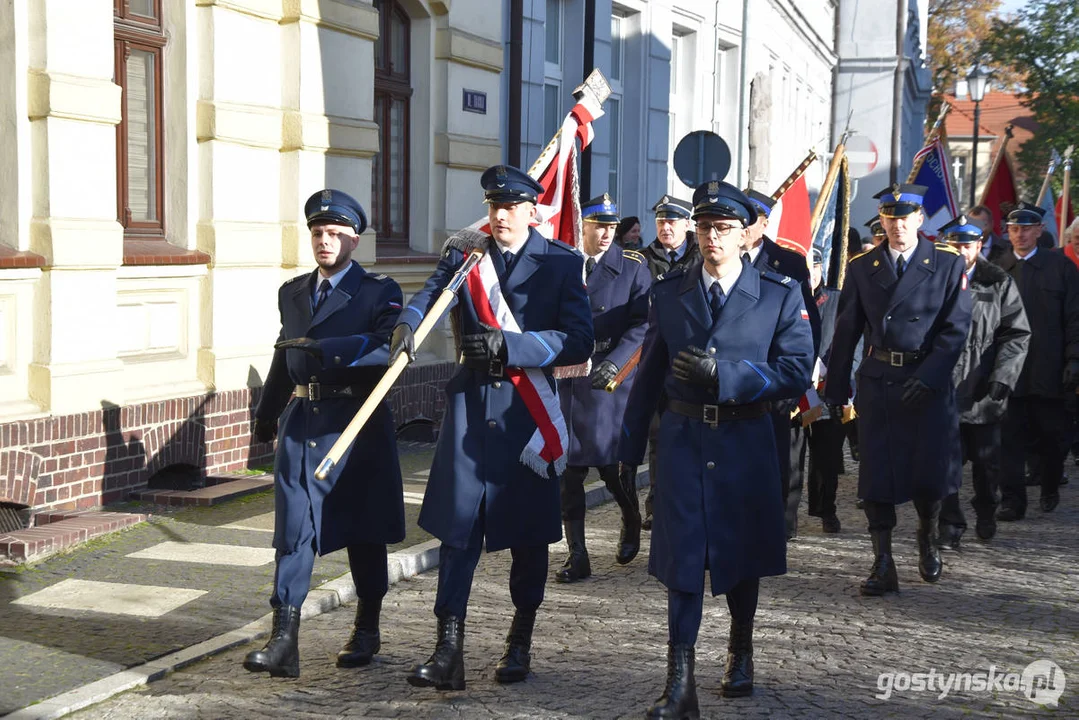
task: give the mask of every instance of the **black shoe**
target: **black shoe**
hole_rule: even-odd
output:
[[[243,663],[243,667],[250,672],[268,672],[271,677],[298,678],[299,674],[298,633],[300,622],[300,608],[289,606],[281,606],[274,609],[272,630],[270,639],[262,649],[248,654]]]
[[[652,531],[653,519],[652,512],[647,510],[641,525],[642,530],[648,531]]]
[[[829,534],[841,533],[841,524],[837,516],[835,514],[822,518],[822,529],[824,533]]]
[[[498,683],[505,684],[515,683],[525,680],[530,671],[530,647],[536,614],[535,610],[528,612],[517,610],[506,638],[505,652],[495,668],[495,679]]]
[[[1021,510],[1013,506],[1009,506],[1005,505],[1000,508],[996,515],[996,520],[1003,522],[1010,522],[1022,520],[1025,516],[1025,510]]]
[[[995,536],[997,529],[995,515],[992,513],[988,513],[978,517],[976,522],[975,531],[978,538],[983,541],[989,541]]]
[[[700,714],[694,675],[695,658],[693,645],[674,645],[668,644],[668,664],[666,685],[661,697],[646,711],[646,718],[653,720],[663,719],[686,720],[699,720]]]
[[[635,466],[627,465],[622,468],[620,473],[609,481],[604,478],[622,512],[622,527],[620,535],[619,546],[616,555],[616,563],[623,565],[628,564],[636,557],[639,551],[642,520],[636,488],[636,477],[637,471]]]
[[[856,508],[859,509],[864,509],[864,499],[858,498],[856,501]]]
[[[564,529],[569,549],[569,554],[563,566],[555,575],[555,581],[562,583],[570,583],[589,577],[591,573],[590,562],[584,539],[584,522],[583,518],[579,520],[570,520],[564,521]]]
[[[1058,491],[1050,494],[1043,494],[1040,499],[1040,507],[1043,512],[1051,512],[1058,506],[1060,498]]]
[[[860,594],[864,596],[882,596],[889,592],[899,592],[897,573],[891,553],[891,529],[885,530],[875,530],[870,533],[874,548],[875,558],[870,575],[860,586]]]
[[[919,553],[918,569],[923,580],[932,584],[939,580],[942,572],[942,562],[938,545],[938,528],[939,514],[935,514],[919,518],[919,527],[916,534],[918,543]]]
[[[753,654],[752,641],[753,619],[736,621],[732,618],[729,639],[728,656],[721,688],[721,696],[726,697],[743,697],[753,694]]]
[[[337,656],[336,663],[337,667],[346,668],[359,667],[368,665],[380,648],[379,620],[382,600],[378,598],[373,600],[367,600],[360,598],[357,604],[354,626],[349,640]]]
[[[463,654],[464,620],[453,616],[447,616],[438,620],[438,637],[435,651],[425,664],[414,666],[407,680],[414,687],[433,687],[440,691],[465,689]]]
[[[937,544],[941,549],[946,547],[956,551],[961,550],[961,538],[966,528],[948,524],[939,526],[939,530]]]

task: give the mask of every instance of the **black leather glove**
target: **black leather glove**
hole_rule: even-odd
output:
[[[305,337],[291,339],[284,340],[275,344],[275,349],[295,349],[303,351],[310,354],[321,363],[323,357],[323,353],[318,340]]]
[[[1007,399],[1011,393],[1011,389],[1006,385],[1002,383],[994,381],[988,382],[987,395],[993,400],[999,402]]]
[[[674,376],[681,381],[713,388],[717,385],[718,381],[716,360],[701,349],[695,346],[689,346],[688,348],[680,351],[674,360],[672,366]]]
[[[493,360],[500,360],[505,362],[505,353],[503,343],[503,332],[499,329],[481,324],[485,331],[481,333],[466,335],[462,338],[462,364],[473,369],[488,370]]]
[[[832,419],[841,421],[843,418],[843,405],[831,404],[826,405],[829,414]]]
[[[912,377],[907,380],[903,386],[903,393],[901,397],[903,404],[912,409],[917,409],[923,405],[933,393],[932,389],[918,378]]]
[[[603,390],[618,373],[619,369],[614,363],[609,360],[603,360],[594,367],[590,376],[591,383],[591,387],[596,390]]]
[[[257,418],[252,421],[252,434],[259,443],[269,443],[273,441],[276,435],[277,429],[277,423],[273,421],[269,421]]]
[[[391,337],[388,364],[390,366],[394,365],[398,357],[403,353],[407,354],[410,363],[416,360],[415,341],[413,330],[407,323],[400,323],[394,327]]]
[[[1079,385],[1079,359],[1070,359],[1065,366],[1062,379],[1065,389],[1070,392],[1074,391]]]

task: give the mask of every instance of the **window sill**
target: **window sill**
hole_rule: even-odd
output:
[[[173,245],[162,239],[140,239],[124,238],[123,265],[128,266],[183,265],[209,264],[211,260],[209,254],[196,250],[188,250]]]
[[[439,259],[439,255],[416,251],[402,244],[389,244],[381,245],[376,242],[376,262],[380,264],[435,264]]]
[[[22,269],[43,268],[46,264],[45,258],[38,254],[26,251],[21,251],[8,247],[0,245],[0,269]]]

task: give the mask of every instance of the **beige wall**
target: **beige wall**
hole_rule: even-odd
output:
[[[185,250],[201,250],[213,258],[208,265],[123,266],[123,229],[116,220],[116,124],[120,121],[121,89],[113,83],[113,0],[11,0],[0,4],[0,66],[15,68],[0,79],[0,245],[44,256],[45,268],[0,269],[0,420],[99,409],[104,401],[118,405],[258,384],[264,377],[279,324],[275,292],[282,281],[314,267],[301,207],[309,194],[328,185],[348,192],[370,208],[372,156],[378,152],[378,128],[372,116],[373,50],[379,15],[367,0],[164,0],[165,201],[167,242]],[[420,252],[437,252],[447,235],[483,214],[477,180],[483,168],[502,161],[499,139],[499,76],[503,64],[500,3],[403,0],[412,20],[411,193],[411,247]],[[383,263],[376,268],[399,278],[408,293],[417,289],[432,265]],[[462,112],[462,88],[488,92],[487,116]],[[377,265],[374,233],[366,232],[356,258],[366,265]]]

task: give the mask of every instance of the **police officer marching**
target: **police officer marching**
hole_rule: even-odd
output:
[[[740,254],[747,227],[757,218],[756,208],[739,189],[716,180],[700,186],[694,194],[694,216],[702,261],[664,275],[653,284],[649,324],[642,359],[626,410],[618,458],[629,466],[642,461],[650,424],[662,394],[666,395],[659,435],[661,477],[657,485],[649,571],[668,588],[668,674],[664,692],[646,715],[651,718],[699,717],[695,680],[695,645],[702,616],[705,570],[710,576],[712,595],[725,593],[731,614],[730,637],[722,694],[741,697],[753,691],[752,637],[760,577],[786,573],[786,552],[775,439],[769,414],[769,402],[798,397],[809,387],[814,355],[811,331],[799,287],[788,277],[753,268]]]
[[[983,229],[964,214],[940,228],[940,238],[959,251],[963,258],[972,300],[972,319],[967,341],[953,372],[958,407],[963,457],[971,460],[974,496],[971,501],[976,513],[976,535],[983,540],[991,540],[995,534],[1001,470],[1001,422],[1025,361],[1030,340],[1030,327],[1018,289],[1011,277],[985,257],[982,251]],[[939,523],[941,545],[958,550],[967,524],[956,492],[944,498]]]
[[[392,416],[386,403],[381,403],[350,449],[325,480],[316,480],[313,472],[384,373],[388,355],[386,344],[401,309],[402,292],[395,280],[368,273],[350,257],[368,223],[360,203],[341,191],[329,189],[313,194],[304,207],[318,270],[288,281],[280,289],[278,299],[282,328],[254,419],[254,436],[263,443],[279,436],[274,466],[275,496],[275,572],[270,603],[274,610],[272,636],[264,648],[247,654],[243,666],[251,672],[267,672],[276,677],[299,677],[298,633],[301,607],[308,593],[315,556],[345,547],[358,598],[353,634],[337,658],[338,667],[366,666],[380,647],[379,619],[382,600],[388,589],[386,546],[405,538],[403,492]]]
[[[694,264],[701,256],[694,232],[690,229],[691,203],[664,194],[653,207],[657,233],[656,239],[641,251],[648,264],[653,280],[667,272]],[[658,439],[660,412],[657,412],[650,427],[648,464],[649,468],[649,489],[645,501],[645,512],[641,527],[650,531],[652,524],[655,484],[660,470],[656,454]]]
[[[586,257],[585,271],[596,341],[590,377],[562,378],[558,383],[559,397],[569,436],[568,465],[561,478],[561,508],[569,555],[554,579],[566,583],[587,577],[592,573],[585,541],[585,499],[584,482],[590,467],[595,467],[622,512],[622,528],[616,562],[626,564],[636,556],[640,547],[641,518],[636,489],[636,466],[625,466],[620,471],[616,457],[619,429],[635,371],[631,371],[611,394],[605,388],[631,360],[643,341],[648,317],[648,296],[652,277],[640,252],[612,247],[614,230],[619,221],[617,205],[607,193],[587,202],[582,210],[583,228],[581,249]]]
[[[436,647],[429,660],[413,668],[407,681],[414,686],[456,691],[465,687],[463,649],[467,606],[474,572],[484,546],[489,553],[509,548],[513,556],[508,587],[516,610],[495,675],[496,682],[509,683],[525,680],[530,670],[531,638],[538,608],[543,600],[548,566],[548,545],[561,539],[558,475],[565,469],[567,437],[552,373],[555,366],[586,363],[594,348],[592,317],[583,281],[583,261],[578,253],[567,245],[545,239],[531,226],[541,185],[515,167],[495,166],[481,176],[491,233],[481,242],[485,257],[471,274],[456,306],[461,366],[446,385],[446,409],[419,519],[420,526],[441,541],[437,592],[433,609],[438,622]],[[413,333],[472,248],[450,243],[424,288],[411,299],[392,334],[390,363],[401,353],[415,354]]]
[[[922,204],[926,187],[914,185],[895,185],[875,195],[888,242],[851,259],[838,307],[824,400],[842,406],[850,396],[850,374],[858,341],[864,336],[869,347],[857,373],[855,404],[858,415],[860,444],[859,497],[863,500],[875,556],[870,576],[861,584],[861,594],[873,596],[898,591],[898,580],[891,549],[892,530],[896,523],[895,506],[913,499],[918,515],[919,573],[926,582],[937,582],[943,569],[936,541],[941,499],[958,490],[961,473],[958,415],[951,373],[966,341],[971,318],[971,302],[963,259],[954,248],[917,237],[923,219]]]

